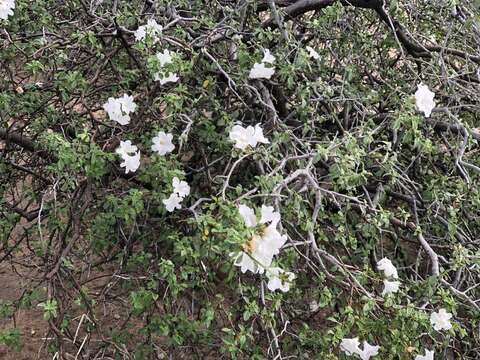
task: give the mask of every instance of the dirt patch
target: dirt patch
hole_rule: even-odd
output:
[[[0,344],[0,359],[5,360],[24,360],[43,359],[47,358],[45,352],[39,352],[43,346],[47,324],[43,317],[41,309],[33,308],[31,309],[17,309],[11,317],[5,318],[0,318],[0,332],[10,329],[14,329],[20,330],[22,347],[19,352],[15,351]],[[14,302],[20,298],[26,286],[28,286],[22,276],[16,273],[7,263],[0,264],[0,303],[7,303]]]

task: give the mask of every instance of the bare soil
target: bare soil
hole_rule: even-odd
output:
[[[0,345],[0,360],[22,360],[47,359],[47,355],[42,351],[47,324],[43,317],[41,309],[34,308],[32,309],[19,309],[15,312],[14,316],[8,319],[4,319],[0,318],[0,331],[8,329],[16,328],[21,332],[22,344],[22,348],[19,352],[11,350],[4,346]],[[19,299],[22,295],[24,288],[27,284],[24,284],[23,276],[16,273],[8,263],[0,263],[0,302],[11,302]]]

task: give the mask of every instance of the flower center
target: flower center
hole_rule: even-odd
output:
[[[291,281],[290,280],[289,277],[287,273],[280,273],[278,276],[278,277],[281,281],[282,285],[287,284]]]
[[[264,237],[264,236],[266,232],[267,226],[264,224],[260,224],[258,227],[258,233],[260,237]]]
[[[253,236],[252,238],[242,245],[243,250],[247,253],[252,254],[255,249],[256,249],[257,245],[257,240],[256,236]]]
[[[262,239],[264,237],[267,227],[265,224],[259,224],[255,229],[255,234],[246,242],[242,245],[243,250],[251,255],[255,249],[258,247],[258,241]]]

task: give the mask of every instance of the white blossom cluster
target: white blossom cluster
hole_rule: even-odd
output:
[[[107,102],[103,106],[111,120],[118,122],[121,125],[127,125],[130,121],[130,113],[135,111],[137,106],[134,102],[132,96],[125,94],[119,98],[109,98]],[[130,140],[120,141],[120,145],[115,151],[122,159],[120,166],[125,169],[126,174],[137,171],[140,165],[140,161],[141,153],[137,146],[132,144]],[[189,195],[190,191],[190,186],[184,181],[180,181],[177,177],[173,177],[172,185],[174,190],[168,199],[162,200],[168,212],[181,208],[181,203],[185,197]],[[173,151],[175,147],[172,141],[174,135],[160,131],[152,140],[151,150],[162,156]]]
[[[159,36],[163,31],[163,27],[159,24],[153,19],[149,19],[146,24],[141,26],[135,31],[134,36],[137,41],[143,41],[148,36],[154,39],[154,43],[158,42]],[[178,74],[171,72],[163,75],[161,71],[154,74],[154,80],[159,82],[162,85],[172,82],[177,82],[179,79]],[[163,51],[156,54],[157,59],[161,68],[163,68],[167,64],[172,63],[172,56],[168,49],[164,49]]]
[[[427,85],[420,83],[417,87],[417,91],[415,92],[415,96],[416,106],[419,111],[423,112],[426,118],[429,118],[435,105],[435,101],[433,100],[435,95],[432,91],[430,91]]]
[[[190,194],[190,187],[187,182],[179,180],[179,177],[174,177],[172,180],[173,191],[169,197],[169,198],[162,200],[162,201],[166,208],[168,212],[172,212],[176,209],[181,209],[181,203],[185,197]]]
[[[380,348],[379,346],[373,346],[364,341],[363,349],[360,349],[360,343],[357,336],[356,338],[345,338],[341,340],[340,348],[347,356],[358,355],[363,360],[368,360],[373,356],[377,355]],[[436,331],[452,329],[452,325],[450,320],[453,316],[444,309],[439,309],[439,312],[432,312],[430,316],[430,323]],[[398,279],[398,271],[389,258],[384,258],[377,262],[377,269],[383,272],[386,278]],[[397,292],[400,285],[399,281],[384,280],[385,287],[381,295]],[[434,351],[425,349],[425,355],[417,355],[414,360],[434,360]]]
[[[263,130],[260,126],[260,124],[256,124],[255,127],[250,125],[245,128],[240,125],[236,125],[231,128],[229,135],[230,139],[235,142],[234,147],[235,147],[243,151],[249,147],[254,148],[256,147],[258,143],[268,144],[269,140],[265,138],[263,134]]]
[[[139,27],[134,33],[134,34],[136,41],[142,41],[148,36],[152,37],[155,43],[159,40],[158,36],[162,33],[163,27],[159,24],[157,23],[155,19],[149,19],[146,24]]]
[[[274,256],[279,254],[281,248],[285,243],[287,239],[286,235],[281,235],[277,228],[281,219],[280,213],[275,211],[273,207],[262,205],[261,209],[260,220],[258,221],[254,210],[246,205],[242,204],[238,207],[239,213],[247,227],[254,229],[254,235],[243,244],[243,251],[231,255],[234,259],[234,265],[240,267],[242,273],[249,271],[261,274],[265,273],[269,281],[267,286],[270,291],[280,290],[284,292],[288,291],[291,283],[295,277],[293,273],[285,271],[278,267],[270,267]]]
[[[275,70],[273,67],[267,67],[266,64],[273,64],[276,58],[270,53],[269,49],[264,49],[264,57],[260,63],[254,63],[254,65],[250,71],[249,76],[250,79],[262,79],[260,78],[270,79],[273,74],[274,74]]]
[[[340,345],[340,349],[348,356],[352,356],[352,355],[356,354],[363,360],[369,360],[373,356],[378,355],[379,350],[380,346],[371,345],[366,341],[363,342],[363,349],[360,348],[359,337],[353,338],[346,338],[342,339],[342,341]]]
[[[398,279],[398,273],[396,268],[393,264],[389,258],[383,258],[377,262],[377,269],[384,272],[384,276],[388,279],[384,279],[383,284],[384,282],[384,288],[382,292],[382,296],[389,294],[398,292],[399,288],[401,284],[399,281],[393,280],[389,280],[388,278]]]
[[[170,82],[176,82],[180,79],[176,73],[169,72],[168,74],[162,74],[161,72],[157,72],[154,76],[154,80],[159,82],[162,86],[163,85]],[[156,57],[158,61],[161,68],[162,68],[166,65],[172,63],[172,56],[169,50],[165,49],[163,52],[157,53]]]
[[[140,167],[140,152],[136,146],[132,144],[130,140],[125,141],[121,141],[120,146],[116,149],[116,153],[120,155],[123,161],[120,165],[121,167],[125,167],[125,173],[134,172]],[[182,200],[190,194],[190,187],[187,182],[179,180],[178,177],[174,177],[172,182],[173,191],[169,198],[162,200],[168,212],[172,212],[176,209],[180,209]],[[162,156],[173,151],[175,147],[172,141],[174,135],[160,131],[152,140],[153,143],[151,147],[152,151]]]
[[[136,146],[132,144],[130,140],[125,141],[120,141],[120,146],[116,149],[116,153],[120,155],[123,161],[120,165],[121,167],[125,167],[125,173],[134,172],[137,170],[140,165],[140,152]]]
[[[282,235],[278,229],[281,219],[280,213],[271,206],[262,205],[259,220],[253,208],[241,203],[237,208],[246,226],[252,230],[253,235],[243,243],[241,251],[230,254],[235,266],[239,267],[242,273],[249,271],[255,274],[265,274],[268,280],[267,286],[269,290],[287,292],[296,277],[294,273],[286,271],[277,266],[271,266],[274,258],[280,251],[287,239],[286,235]],[[257,144],[268,144],[269,140],[264,135],[260,124],[245,126],[237,124],[232,127],[229,133],[229,139],[234,143],[234,147],[243,151],[256,148]],[[122,125],[129,125],[131,113],[135,112],[137,107],[132,96],[125,94],[120,98],[109,98],[104,108],[110,119]],[[368,360],[379,353],[380,346],[363,341],[362,348],[358,337],[341,339],[340,349],[348,356],[357,356],[363,360]],[[401,285],[396,268],[390,259],[384,258],[377,262],[377,268],[384,275],[382,296],[398,292]],[[171,212],[181,208],[181,203],[190,193],[190,187],[187,182],[176,177],[172,179],[172,193],[162,201],[167,211]],[[125,168],[125,173],[134,172],[140,167],[140,150],[128,140],[121,142],[115,153],[120,155],[123,161],[120,166]],[[429,117],[435,105],[434,94],[425,85],[420,84],[415,94],[416,108]],[[274,64],[275,58],[266,48],[261,63],[255,63],[249,74],[250,79],[270,79],[275,70],[266,64]],[[160,131],[152,140],[151,150],[162,157],[174,150],[173,135]],[[436,331],[449,330],[452,326],[450,322],[452,315],[443,308],[436,312],[432,312],[430,319],[431,324]],[[136,40],[142,40],[148,35],[155,36],[161,33],[162,29],[154,20],[150,20],[147,24],[139,28],[135,34]],[[178,74],[170,72],[166,73],[161,71],[155,74],[155,81],[159,81],[161,85],[178,81]],[[172,63],[172,55],[169,50],[165,49],[155,55],[161,68]],[[434,360],[434,351],[425,349],[425,355],[417,355],[414,360]],[[321,56],[312,48],[307,46],[308,57],[318,60]]]
[[[134,101],[133,97],[126,94],[125,93],[122,97],[118,98],[109,97],[107,101],[103,106],[108,115],[111,120],[115,121],[121,125],[126,125],[130,123],[130,113],[134,113],[137,107]]]
[[[126,141],[120,141],[120,146],[116,149],[116,153],[122,157],[123,163],[121,163],[121,167],[125,167],[125,173],[134,172],[139,168],[140,162],[140,152],[136,145],[132,145],[131,140]],[[162,156],[173,151],[175,147],[173,143],[172,144],[173,135],[161,131],[152,139],[152,143],[151,150]]]

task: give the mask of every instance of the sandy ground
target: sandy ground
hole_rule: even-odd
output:
[[[0,359],[5,360],[22,360],[47,359],[46,354],[39,354],[39,350],[42,347],[46,322],[43,318],[41,309],[34,308],[30,309],[20,309],[16,311],[13,317],[9,319],[0,319],[0,331],[16,327],[21,333],[23,347],[21,351],[17,352],[0,345]],[[0,265],[0,302],[4,303],[16,300],[21,297],[24,286],[21,276],[15,273],[8,264],[4,263]]]

